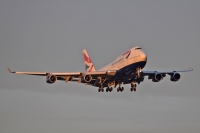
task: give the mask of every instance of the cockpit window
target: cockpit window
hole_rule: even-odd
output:
[[[143,49],[141,48],[135,48],[135,50],[139,49]]]

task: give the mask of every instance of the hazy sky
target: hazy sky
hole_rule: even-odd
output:
[[[99,1],[91,0],[53,0],[0,0],[0,113],[0,133],[75,133],[79,132],[84,133],[119,133],[123,132],[130,133],[167,133],[171,132],[178,133],[200,133],[200,58],[200,0],[164,0],[130,0],[124,1],[120,0],[103,0]],[[75,83],[67,83],[59,81],[52,85],[46,84],[45,77],[9,74],[6,68],[9,67],[14,70],[19,71],[84,71],[84,67],[81,53],[82,49],[86,48],[96,67],[99,69],[113,60],[120,54],[135,46],[141,46],[147,54],[148,58],[147,64],[144,70],[163,70],[184,69],[193,66],[194,71],[189,73],[182,73],[181,80],[175,83],[170,81],[168,76],[158,83],[154,83],[146,78],[138,87],[136,92],[130,92],[130,85],[125,85],[125,91],[120,93],[115,90],[110,93],[98,93],[97,88]]]

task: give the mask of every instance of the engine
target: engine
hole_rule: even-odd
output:
[[[170,80],[175,82],[179,80],[181,77],[182,76],[178,73],[173,73],[173,76],[172,74]]]
[[[83,78],[85,82],[90,82],[92,80],[92,76],[90,75],[85,75]]]
[[[50,84],[55,83],[55,82],[57,79],[56,75],[48,75],[46,78],[46,82]]]
[[[156,73],[152,79],[153,82],[158,82],[163,79],[163,75],[159,73],[157,73],[157,75]]]

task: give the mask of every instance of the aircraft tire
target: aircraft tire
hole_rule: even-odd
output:
[[[134,88],[135,87],[136,89],[137,85],[138,84],[131,84],[131,87]]]
[[[131,93],[133,90],[133,88],[130,88]]]
[[[121,89],[121,93],[124,89],[124,88],[123,86]]]
[[[122,88],[120,87],[119,86],[119,91],[122,92]]]

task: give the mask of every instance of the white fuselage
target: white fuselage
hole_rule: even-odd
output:
[[[130,65],[133,64],[141,62],[145,62],[147,61],[147,57],[143,50],[139,47],[135,47],[127,51],[119,56],[112,62],[106,66],[100,69],[99,71],[112,70],[118,70],[125,67]]]

